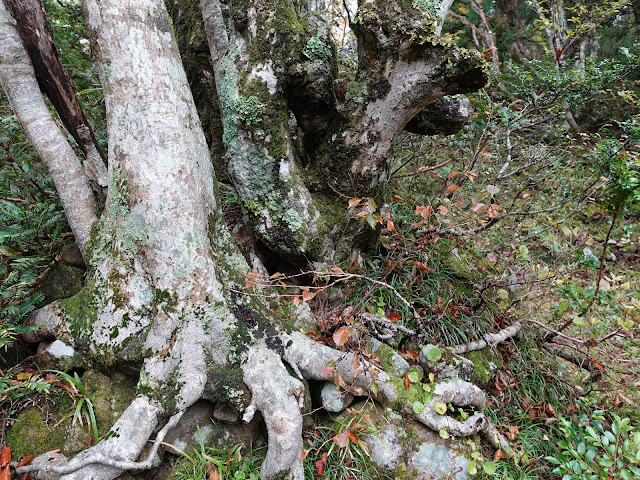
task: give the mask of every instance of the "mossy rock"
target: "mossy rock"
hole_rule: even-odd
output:
[[[65,427],[53,428],[54,422],[51,421],[47,424],[42,413],[33,408],[29,408],[21,413],[12,427],[8,432],[6,436],[6,443],[11,449],[13,458],[18,460],[27,455],[33,455],[37,456],[45,452],[59,448],[64,449],[64,453],[68,453],[66,440],[67,432]]]
[[[23,411],[7,434],[6,440],[13,453],[14,458],[21,458],[29,454],[37,456],[45,452],[59,448],[64,455],[72,456],[88,446],[91,436],[87,424],[83,419],[84,426],[72,421],[73,401],[65,394],[57,400],[54,408],[48,411],[48,422],[39,410],[32,408]],[[110,378],[96,371],[87,371],[82,377],[82,382],[87,389],[88,395],[93,405],[99,435],[105,435],[135,397],[135,382],[120,373],[116,373]]]
[[[84,281],[85,270],[81,268],[63,263],[59,263],[52,268],[49,272],[47,272],[34,291],[37,293],[42,293],[44,297],[43,301],[36,306],[40,307],[46,305],[56,300],[68,298],[74,295],[82,289]]]
[[[463,355],[473,363],[473,370],[471,378],[471,382],[482,388],[486,387],[495,371],[503,366],[504,362],[500,354],[496,355],[491,348],[487,348],[469,353]]]

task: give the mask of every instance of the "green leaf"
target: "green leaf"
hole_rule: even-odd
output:
[[[442,402],[435,402],[434,404],[434,408],[437,413],[441,415],[442,415],[446,414],[447,410],[447,405]]]
[[[439,360],[442,356],[442,352],[439,348],[435,347],[432,347],[427,353],[427,359],[431,362]]]
[[[497,468],[497,466],[495,462],[491,461],[487,461],[483,463],[483,469],[484,473],[488,475],[492,475],[496,472]]]
[[[598,459],[598,464],[602,466],[607,468],[613,465],[613,461],[608,457],[602,457]]]
[[[470,461],[468,465],[467,464],[467,469],[468,473],[472,475],[476,475],[477,473],[477,466],[476,461]]]
[[[424,410],[425,406],[422,402],[418,401],[415,401],[412,406],[415,413],[418,414],[422,413]]]

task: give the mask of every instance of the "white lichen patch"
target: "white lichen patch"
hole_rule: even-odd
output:
[[[273,95],[276,93],[278,80],[274,72],[273,68],[273,64],[271,60],[268,60],[266,63],[253,66],[252,70],[247,77],[246,82],[248,84],[255,78],[260,78],[266,85],[270,94]]]

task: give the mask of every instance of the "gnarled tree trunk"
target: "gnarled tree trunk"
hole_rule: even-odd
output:
[[[318,12],[298,8],[292,0],[231,1],[201,0],[202,18],[197,15],[195,1],[173,2],[172,11],[184,57],[190,59],[202,48],[201,21],[207,33],[221,110],[228,173],[263,244],[292,263],[302,265],[308,262],[333,263],[375,248],[379,231],[360,218],[348,218],[347,198],[371,198],[381,206],[393,139],[422,111],[428,116],[428,105],[443,96],[474,91],[483,86],[486,80],[479,54],[460,49],[436,35],[451,2],[433,3],[429,8],[412,1],[360,1],[352,26],[358,41],[357,70],[340,71],[329,27]],[[459,118],[469,118],[465,108]]]
[[[113,479],[124,469],[148,467],[148,462],[134,463],[156,428],[168,420],[171,427],[185,409],[201,398],[228,405],[249,420],[260,411],[268,429],[268,450],[261,477],[303,479],[301,459],[303,378],[333,381],[336,377],[324,367],[334,365],[350,392],[365,393],[434,429],[465,437],[483,431],[497,444],[501,438],[482,413],[484,393],[475,386],[456,379],[437,383],[431,403],[420,413],[413,411],[404,381],[350,355],[319,344],[298,332],[286,331],[259,297],[238,294],[250,268],[231,240],[221,212],[210,154],[162,0],[85,0],[85,14],[104,89],[108,126],[110,182],[106,206],[84,250],[90,269],[83,291],[39,310],[30,321],[41,326],[29,339],[34,341],[57,337],[83,353],[83,361],[108,366],[124,365],[140,369],[137,397],[104,440],[71,460],[59,459],[48,470],[67,479]],[[430,102],[443,95],[473,88],[484,82],[476,57],[449,46],[432,36],[432,18],[409,2],[362,2],[355,24],[360,44],[360,74],[353,108],[342,110],[334,97],[335,57],[325,24],[311,13],[304,22],[291,4],[264,1],[230,4],[225,18],[219,3],[201,1],[221,102],[229,171],[266,244],[281,253],[324,260],[361,236],[371,238],[371,232],[345,221],[344,209],[333,190],[345,195],[376,196],[385,180],[388,151],[393,136]],[[19,56],[16,31],[6,10],[0,5],[0,45],[12,44]],[[476,413],[463,421],[435,413],[437,401],[475,408]],[[228,18],[231,35],[220,27]],[[39,469],[48,459],[38,459]]]

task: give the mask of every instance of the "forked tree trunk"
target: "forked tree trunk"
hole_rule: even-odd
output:
[[[434,429],[465,437],[484,431],[495,444],[502,439],[481,412],[485,402],[482,390],[458,379],[437,383],[431,403],[419,414],[413,411],[404,382],[351,355],[319,344],[299,333],[285,331],[259,298],[235,293],[243,285],[248,266],[232,242],[220,210],[209,152],[162,0],[85,0],[85,14],[104,89],[107,113],[110,182],[106,207],[85,252],[90,266],[86,287],[74,297],[54,303],[38,311],[30,321],[43,326],[29,337],[30,341],[58,337],[84,353],[83,361],[108,366],[126,365],[141,368],[136,398],[103,441],[71,460],[57,459],[60,465],[48,469],[66,479],[114,479],[123,469],[148,467],[134,462],[159,424],[178,420],[181,413],[201,397],[242,412],[247,422],[260,410],[268,431],[268,452],[262,468],[262,477],[301,479],[303,377],[333,382],[335,376],[324,367],[334,365],[350,392],[367,394]],[[237,156],[229,171],[241,171],[249,165],[248,151],[271,165],[273,176],[288,173],[291,181],[300,181],[295,158],[269,156],[268,137],[279,135],[287,141],[291,140],[285,99],[278,89],[278,64],[266,62],[253,64],[254,80],[238,78],[238,65],[251,65],[252,57],[239,37],[232,40],[231,53],[221,57],[220,87],[225,114],[234,113],[224,119],[227,148]],[[385,148],[373,143],[369,152],[344,130],[335,130],[340,144],[355,154],[354,161],[374,189],[378,181],[376,154]],[[259,102],[273,101],[272,129],[259,135],[239,99],[252,84]],[[434,412],[437,401],[476,408],[477,413],[462,421]],[[368,125],[349,120],[361,134],[383,135],[390,119],[372,115]],[[422,48],[407,45],[391,67],[404,72],[419,85],[418,77],[409,76],[409,56],[426,54]],[[366,106],[384,116],[403,103],[400,97],[390,100],[389,92]],[[309,191],[304,184],[290,196],[289,208],[320,208],[305,202]],[[0,5],[1,42],[18,36]],[[426,99],[437,96],[444,89],[448,74],[443,71],[440,85],[426,87]],[[295,25],[287,42],[306,41]],[[302,67],[325,72],[322,63]],[[259,22],[252,5],[247,11],[251,20]],[[414,396],[422,393],[421,385],[412,385]],[[399,129],[408,121],[408,113],[396,124]],[[41,457],[36,464],[45,465],[49,457]],[[249,23],[247,32],[262,26]],[[401,86],[399,77],[389,84]],[[248,174],[249,186],[257,179]],[[320,26],[315,33],[325,39]],[[307,69],[295,75],[311,75]]]
[[[291,0],[230,1],[200,0],[201,16],[197,12],[197,0],[170,2],[184,58],[191,64],[201,50],[203,21],[211,52],[212,66],[220,103],[228,173],[262,243],[293,264],[303,265],[308,262],[335,263],[376,248],[380,225],[373,226],[347,210],[348,198],[373,198],[378,207],[382,205],[393,138],[428,105],[443,96],[474,91],[483,86],[486,80],[479,54],[457,48],[437,35],[450,1],[435,2],[429,7],[408,0],[360,1],[352,27],[358,39],[358,70],[339,73],[336,50],[327,24],[318,12],[300,7]],[[197,95],[200,110],[206,110],[207,99]],[[194,77],[190,83],[201,91]],[[469,118],[466,109],[460,118]]]

